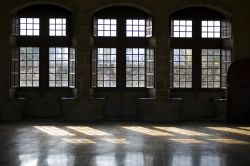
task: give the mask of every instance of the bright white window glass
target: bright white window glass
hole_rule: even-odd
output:
[[[52,36],[66,36],[66,18],[50,18],[49,21],[49,35]]]
[[[177,49],[177,48],[172,50],[172,61],[171,59],[172,65],[172,87],[175,88],[192,88],[192,49]]]
[[[40,34],[40,22],[39,18],[20,18],[20,32],[19,30],[20,36],[39,36]]]
[[[19,62],[20,68],[20,87],[39,87],[39,47],[21,47],[19,48],[20,64]]]
[[[202,33],[201,31],[202,35],[201,33],[202,38],[220,38],[221,36],[221,30],[220,32],[221,26],[221,22],[219,20],[213,21],[215,20],[202,20],[201,25],[202,23]]]
[[[116,87],[116,48],[97,48],[97,87]]]
[[[220,49],[202,49],[202,78],[201,87],[204,88],[220,88],[221,85],[220,84],[221,79],[220,78],[221,71],[220,62]]]
[[[146,20],[144,19],[127,19],[126,22],[126,36],[129,37],[146,37]]]
[[[145,57],[146,59],[145,52],[146,54],[145,48],[127,48],[126,51],[126,87],[145,87]]]
[[[69,49],[66,47],[50,47],[49,50],[49,87],[68,87],[69,67],[68,68],[69,58]]]
[[[192,20],[172,20],[171,23],[171,37],[178,38],[192,38]]]
[[[104,37],[116,37],[117,35],[117,20],[115,19],[97,19],[97,36]]]

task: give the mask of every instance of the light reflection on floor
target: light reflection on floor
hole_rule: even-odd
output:
[[[124,164],[126,166],[135,166],[139,165],[152,166],[153,164],[153,157],[148,155],[146,155],[141,152],[138,153],[134,152],[128,152],[130,153],[126,153]]]
[[[109,154],[100,155],[96,156],[95,159],[95,165],[98,166],[117,166],[116,161],[115,153],[107,153]]]
[[[199,140],[196,138],[179,138],[175,135],[170,133],[171,132],[176,134],[180,134],[188,136],[198,136],[207,137],[211,135],[199,132],[175,127],[161,127],[157,126],[153,128],[168,132],[164,132],[140,126],[120,126],[120,127],[131,131],[136,132],[147,135],[154,136],[172,136],[168,139],[177,143],[190,144],[205,144],[209,142]],[[119,138],[109,133],[89,127],[85,126],[66,126],[66,128],[71,129],[77,132],[82,133],[86,135],[93,136],[94,138],[98,136],[102,136],[104,141],[115,144],[129,144],[129,141],[124,138]],[[73,136],[78,135],[67,131],[54,126],[33,126],[37,129],[52,136]],[[232,128],[226,127],[206,127],[206,128],[215,130],[220,131],[238,134],[250,135],[250,131],[243,130],[243,127],[238,127],[239,129]],[[208,141],[212,141],[221,143],[234,144],[250,144],[249,142],[234,139],[226,138],[207,138]],[[60,138],[64,141],[74,144],[94,144],[97,142],[91,139],[83,138]],[[250,128],[248,127],[244,127],[244,128]],[[106,138],[105,136],[110,136]]]
[[[250,163],[249,157],[239,157],[249,151],[250,147],[249,127],[234,126],[212,127],[207,126],[182,128],[182,127],[165,126],[135,125],[116,125],[111,127],[107,126],[102,127],[86,126],[41,126],[37,125],[32,127],[34,130],[23,130],[28,133],[22,133],[21,137],[16,136],[16,143],[9,149],[4,149],[5,154],[14,149],[18,145],[17,155],[10,155],[14,157],[17,156],[16,163],[9,165],[26,166],[71,166],[76,165],[99,166],[150,166],[157,165],[180,166],[235,166],[234,156],[237,156],[237,165],[246,165]],[[2,154],[0,157],[0,165],[8,166],[8,164],[1,164],[4,158]],[[32,137],[27,137],[23,140],[23,135],[30,135],[31,132]],[[4,142],[0,140],[0,146]],[[33,152],[29,150],[33,148]]]
[[[47,165],[50,166],[67,166],[74,165],[75,159],[75,157],[70,155],[64,154],[50,154],[47,159]]]
[[[175,155],[174,153],[174,157],[173,155],[171,166],[192,166],[192,156],[189,155],[191,154],[176,153]]]
[[[222,158],[219,156],[212,154],[209,155],[207,154],[203,155],[201,155],[200,162],[200,166],[219,166],[224,165],[223,162],[223,158]]]
[[[113,152],[95,156],[94,161],[95,162],[90,165],[97,166],[116,166],[120,165],[127,166],[153,166],[155,161],[153,157],[148,155],[146,155],[142,152],[126,152],[124,156],[119,156],[115,153]],[[193,156],[189,153],[185,153],[187,154],[180,152],[176,153],[173,153],[171,158],[170,159],[170,163],[167,165],[172,166],[193,166],[195,162],[197,163],[197,166],[226,166],[224,162],[225,159],[215,154],[202,154],[199,159],[195,158],[194,160]],[[64,154],[49,154],[45,162],[47,166],[72,166],[74,165],[76,161],[75,157],[70,155]],[[20,162],[21,160],[20,166],[40,166],[38,158],[38,156],[30,154],[22,154],[24,155],[19,155],[19,156]],[[122,160],[118,159],[120,158],[125,158]]]
[[[20,162],[20,166],[36,166],[38,162],[38,155],[34,154],[21,154],[20,156],[19,154],[19,159],[21,163]]]
[[[74,165],[75,159],[75,157],[67,154],[49,154],[45,162],[44,160],[43,165],[50,166],[69,166]],[[21,161],[20,166],[40,166],[41,164],[40,162],[39,164],[39,159],[38,155],[28,154],[21,154],[23,155],[19,155],[20,163]]]
[[[153,157],[151,156],[145,155],[145,154],[141,152],[135,153],[137,152],[128,152],[123,155],[124,154],[120,154],[124,157],[124,160],[120,160],[117,158],[119,158],[118,154],[114,153],[108,153],[103,155],[99,155],[95,157],[95,165],[98,166],[135,166],[153,166]]]

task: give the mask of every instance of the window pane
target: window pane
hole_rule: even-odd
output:
[[[146,20],[144,19],[127,19],[126,22],[126,36],[129,37],[146,37]]]
[[[19,63],[20,69],[20,87],[39,87],[39,47],[20,47],[19,50],[20,59]]]
[[[220,68],[221,70],[220,63],[220,49],[202,49],[202,82],[201,84],[202,88],[220,88]],[[212,24],[211,22],[210,24]]]
[[[224,48],[221,52],[222,55],[221,56],[222,60],[221,58],[221,76],[222,78],[221,83],[221,87],[223,88],[227,88],[227,75],[228,69],[231,64],[231,50],[225,49]]]
[[[171,23],[171,37],[180,38],[178,37],[185,38],[192,38],[192,20],[172,20]]]
[[[51,87],[68,87],[68,78],[69,72],[68,70],[69,66],[68,56],[69,56],[67,47],[50,47],[49,50],[49,73],[50,71],[49,80],[50,84],[48,85]]]
[[[231,20],[226,20],[228,19],[224,20],[221,22],[221,37],[224,38],[231,38],[232,34],[232,25]]]
[[[20,35],[23,36],[39,36],[40,34],[39,30],[40,30],[39,18],[20,18]]]
[[[192,88],[192,49],[173,49],[172,52],[173,52],[172,57],[171,63],[172,63],[172,85],[173,88]]]
[[[220,27],[221,25],[220,21],[213,21],[203,20],[202,23],[202,30],[201,34],[202,38],[220,38],[220,31],[221,27]]]
[[[96,33],[95,35],[105,37],[103,36],[108,37],[116,37],[116,29],[117,23],[116,19],[97,19],[97,22],[94,23],[98,25],[94,25],[97,27],[95,34]]]
[[[66,36],[66,18],[50,18],[49,21],[49,35],[52,36]]]
[[[97,48],[97,72],[97,87],[116,87],[116,48]]]
[[[153,88],[154,86],[155,81],[154,80],[154,50],[152,49],[146,49],[146,70],[140,70],[139,73],[144,74],[144,73],[146,74],[146,78],[143,78],[146,79],[146,87],[149,88]],[[143,79],[142,77],[141,80],[143,80]]]
[[[145,48],[127,48],[126,51],[126,87],[145,87]]]

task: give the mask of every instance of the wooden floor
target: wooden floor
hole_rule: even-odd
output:
[[[250,166],[250,125],[214,124],[195,123],[161,124],[138,123],[130,122],[102,122],[100,123],[79,124],[49,123],[0,123],[0,166],[75,166],[73,165],[82,166],[159,166],[163,165],[170,166]]]

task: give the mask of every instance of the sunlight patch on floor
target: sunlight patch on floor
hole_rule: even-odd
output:
[[[129,144],[129,143],[126,139],[122,138],[104,138],[102,139],[110,143],[117,144]]]
[[[189,136],[209,136],[211,135],[195,131],[185,129],[174,127],[159,127],[158,126],[154,127],[154,128],[166,131],[175,133],[177,134],[181,134]]]
[[[61,140],[68,142],[68,143],[77,144],[95,144],[96,142],[89,139],[79,138],[64,138]]]
[[[137,126],[122,126],[122,128],[133,131],[141,133],[152,136],[173,136],[173,134],[159,131],[157,130],[150,129],[145,127]]]
[[[35,126],[33,127],[43,132],[53,136],[73,136],[76,135],[69,132],[53,126]]]
[[[227,144],[249,144],[249,142],[247,142],[239,140],[234,139],[222,138],[217,138],[215,139],[208,139],[208,140],[217,142]]]
[[[227,132],[237,134],[246,135],[250,136],[250,131],[249,131],[238,129],[227,127],[208,127],[206,128],[211,129],[219,131]]]
[[[238,127],[238,128],[246,130],[250,130],[250,127]]]
[[[209,142],[202,141],[195,139],[181,139],[178,138],[174,139],[169,139],[169,140],[180,143],[187,144],[206,144]]]
[[[86,135],[95,136],[110,136],[112,135],[106,132],[101,131],[90,127],[84,126],[67,126],[67,128],[71,129],[78,132],[82,133]]]

